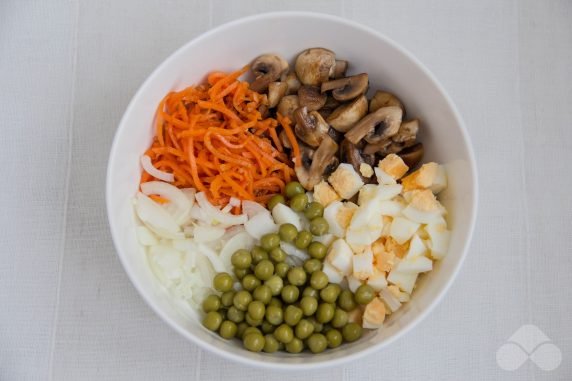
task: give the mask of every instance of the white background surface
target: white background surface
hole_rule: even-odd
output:
[[[0,380],[216,380],[220,379],[279,380],[528,380],[569,379],[572,374],[572,309],[570,293],[572,286],[572,183],[569,164],[572,157],[572,2],[564,0],[396,1],[267,1],[134,0],[64,1],[0,0],[0,169],[4,181],[0,208]],[[462,272],[445,299],[425,321],[390,348],[346,366],[302,374],[273,373],[229,363],[188,343],[157,318],[132,288],[117,259],[109,236],[104,205],[104,182],[107,157],[115,128],[132,95],[151,71],[176,48],[209,28],[246,15],[277,10],[310,10],[343,16],[374,28],[405,46],[432,70],[452,96],[466,120],[477,156],[480,176],[480,210],[473,242]],[[497,367],[495,351],[525,322],[539,326],[562,351],[563,361],[556,371],[544,372],[530,362],[512,373]]]

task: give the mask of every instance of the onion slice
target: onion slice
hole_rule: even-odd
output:
[[[140,161],[142,166],[145,171],[152,176],[160,180],[167,182],[174,182],[174,174],[169,173],[161,171],[156,168],[152,165],[151,158],[146,155],[142,155]]]
[[[141,184],[141,192],[146,195],[156,194],[168,199],[170,202],[162,206],[168,213],[172,215],[178,224],[181,225],[188,221],[190,217],[192,204],[186,194],[178,188],[165,182],[157,181],[152,181]]]
[[[218,223],[229,226],[234,225],[244,224],[247,220],[247,216],[243,214],[239,215],[233,215],[224,213],[220,210],[213,206],[208,200],[204,192],[198,192],[195,196],[197,202],[202,210],[211,220],[209,223]]]

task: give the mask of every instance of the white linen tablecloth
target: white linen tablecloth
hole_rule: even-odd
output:
[[[0,0],[0,166],[3,180],[0,219],[0,380],[301,380],[327,381],[342,380],[564,380],[572,377],[572,233],[572,174],[572,2],[568,0],[395,1],[305,0],[274,1],[262,0],[228,1],[175,0],[155,1],[121,0],[78,1]],[[385,350],[341,367],[305,373],[276,373],[248,368],[204,352],[175,333],[148,308],[132,287],[116,257],[108,230],[104,201],[104,182],[107,157],[114,132],[128,101],[149,73],[176,48],[212,27],[243,16],[275,10],[306,10],[336,14],[372,27],[409,48],[440,79],[464,115],[477,154],[480,178],[480,210],[473,243],[461,274],[442,303],[416,329]],[[534,324],[548,336],[563,356],[559,368],[546,372],[530,361],[515,371],[503,370],[497,363],[496,352],[522,324]]]

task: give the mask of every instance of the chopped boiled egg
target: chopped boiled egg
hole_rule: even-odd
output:
[[[378,167],[375,167],[374,170],[379,185],[386,185],[397,184],[396,180],[384,171]]]
[[[345,237],[346,230],[350,223],[353,215],[358,206],[350,202],[343,203],[340,201],[334,201],[324,209],[324,217],[328,223],[330,228],[330,233],[338,237]]]
[[[377,188],[377,185],[373,184],[366,184],[360,189],[358,197],[358,205],[362,205],[371,200],[375,197]]]
[[[366,163],[361,163],[359,169],[360,172],[363,177],[369,178],[373,176],[374,172],[373,168],[368,164]]]
[[[394,268],[389,274],[387,278],[388,282],[392,283],[398,286],[401,290],[411,294],[415,285],[416,280],[419,274],[415,273],[408,273],[397,271]]]
[[[347,313],[348,317],[348,322],[353,323],[355,323],[361,325],[362,323],[363,312],[361,308],[359,307]]]
[[[409,249],[405,257],[405,259],[409,259],[420,256],[424,256],[427,251],[427,248],[423,242],[423,240],[416,234],[415,233],[410,241],[409,248]]]
[[[376,269],[381,272],[388,272],[392,270],[394,266],[398,263],[398,259],[394,253],[386,250],[384,243],[380,239],[372,244],[372,251],[374,256],[375,264]]]
[[[387,282],[386,277],[384,272],[376,271],[375,270],[374,274],[367,279],[366,283],[376,291],[379,291],[384,288],[387,287]]]
[[[340,238],[334,241],[330,246],[325,260],[344,275],[349,275],[352,271],[352,263],[353,253],[351,249],[348,244],[345,240]]]
[[[385,250],[392,253],[397,257],[399,258],[403,258],[406,254],[408,250],[409,246],[408,242],[401,244],[397,243],[392,237],[387,237],[385,241]]]
[[[430,223],[443,221],[443,215],[445,210],[429,189],[421,190],[412,191],[409,205],[402,210],[402,214],[409,219],[415,222],[422,223]]]
[[[444,189],[447,183],[445,171],[443,167],[433,162],[424,164],[421,168],[402,179],[402,183],[405,191],[408,191],[418,189],[426,189],[428,188],[437,193]]]
[[[350,276],[347,277],[348,288],[353,292],[355,293],[358,288],[362,285],[362,281],[350,275]]]
[[[330,264],[326,262],[323,265],[322,271],[328,276],[328,279],[330,283],[335,283],[339,284],[343,280],[344,276],[343,274]]]
[[[397,243],[402,244],[408,241],[419,228],[420,224],[412,221],[408,219],[401,217],[397,217],[393,219],[391,226],[390,235]]]
[[[362,326],[367,329],[376,329],[381,327],[384,321],[386,313],[385,305],[382,300],[376,297],[371,302],[366,305],[363,316],[363,321]]]
[[[373,254],[370,248],[368,251],[367,249],[362,253],[353,255],[352,261],[353,265],[353,276],[357,279],[361,280],[365,280],[374,274],[373,258]]]
[[[414,273],[416,274],[432,270],[433,266],[432,267],[433,262],[428,258],[424,256],[418,256],[411,258],[407,258],[399,262],[397,266],[394,271],[406,273],[410,274]]]
[[[386,313],[391,313],[397,311],[401,307],[401,303],[399,300],[398,296],[394,295],[391,291],[391,289],[396,286],[391,285],[386,288],[382,289],[379,293],[379,297],[384,303],[386,307]],[[397,294],[399,295],[400,291],[397,287]]]
[[[321,203],[325,207],[326,207],[335,201],[341,200],[340,196],[326,181],[322,181],[314,186],[314,190],[313,197],[314,201]]]
[[[383,220],[382,218],[383,224],[383,228],[381,233],[381,237],[387,237],[390,235],[391,223],[393,219],[392,217],[388,216],[383,216]]]
[[[448,248],[450,239],[450,232],[444,224],[436,223],[438,224],[428,224],[425,229],[429,236],[430,240],[430,253],[432,258],[437,259],[442,259],[447,253]]]
[[[399,156],[395,154],[389,154],[382,160],[378,163],[378,167],[383,171],[390,176],[395,180],[399,179],[406,174],[409,168]]]
[[[354,169],[352,165],[345,163],[341,163],[338,167],[330,176],[328,180],[336,192],[344,199],[349,200],[357,193],[364,184],[359,174]]]
[[[380,211],[383,216],[388,216],[395,217],[400,216],[402,211],[405,207],[406,206],[402,203],[398,201],[390,200],[383,200],[385,201],[380,201],[379,205]]]

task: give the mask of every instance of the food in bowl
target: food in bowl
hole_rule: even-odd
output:
[[[292,71],[287,61],[275,54],[264,54],[254,59],[251,64],[233,73],[210,72],[205,83],[167,94],[158,106],[154,141],[141,158],[142,172],[140,190],[135,197],[135,211],[141,222],[137,232],[140,243],[146,247],[148,262],[156,277],[187,308],[203,309],[203,326],[226,339],[240,338],[248,351],[300,353],[304,348],[315,354],[361,338],[363,329],[381,329],[386,317],[409,301],[419,275],[433,269],[433,262],[446,256],[449,238],[445,209],[435,196],[447,187],[445,167],[432,162],[421,165],[424,145],[416,140],[420,124],[418,119],[405,120],[405,107],[396,95],[378,90],[368,101],[368,74],[345,75],[350,62],[338,59],[331,50],[311,47],[298,54]],[[250,83],[239,79],[250,69],[255,78]]]

